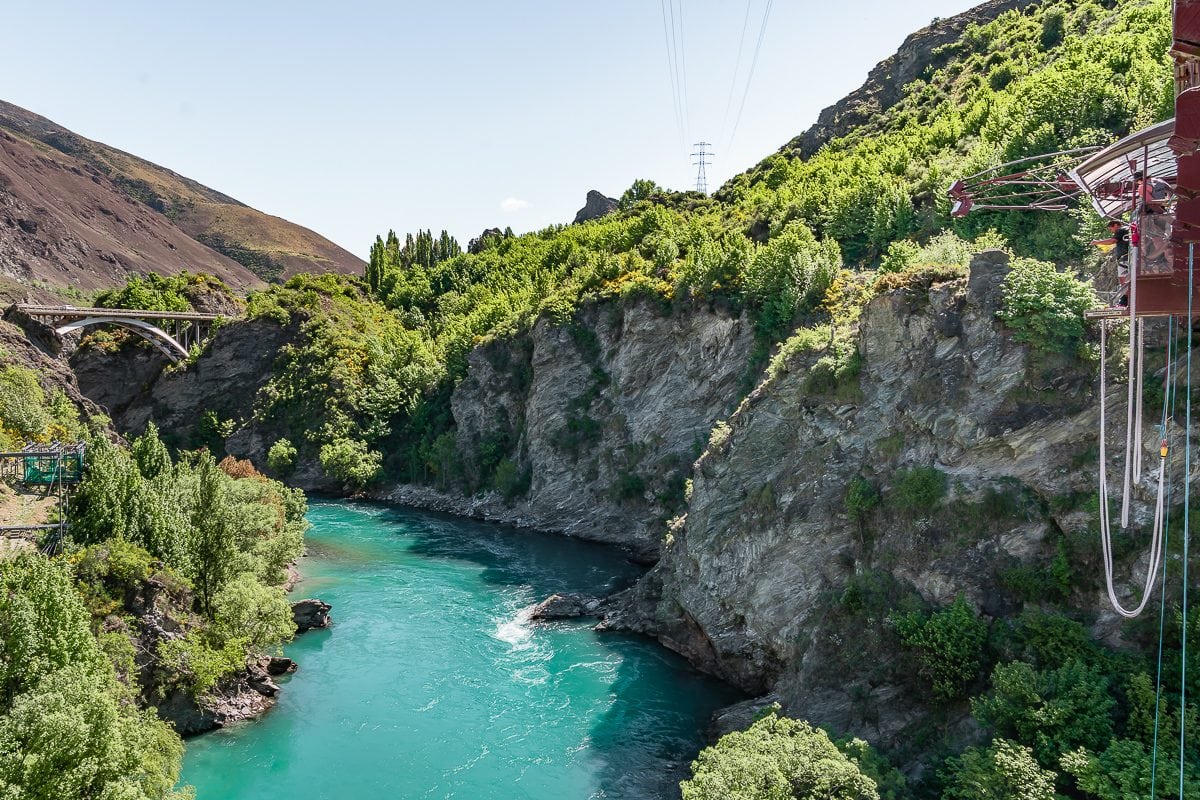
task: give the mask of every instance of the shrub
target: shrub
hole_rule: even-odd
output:
[[[972,701],[972,711],[978,720],[1001,735],[1031,745],[1039,763],[1049,766],[1057,765],[1062,755],[1082,747],[1094,750],[1104,749],[1113,736],[1113,725],[1110,715],[1115,703],[1109,693],[1109,679],[1097,668],[1073,661],[1055,669],[1037,670],[1029,664],[1018,661],[995,666],[991,692]]]
[[[1003,739],[995,739],[988,748],[977,747],[969,749],[960,756],[948,761],[940,776],[946,785],[941,796],[945,800],[1056,800],[1054,772],[1040,767],[1028,748]]]
[[[152,711],[140,711],[129,701],[128,690],[117,681],[111,664],[89,630],[89,615],[73,585],[70,570],[37,554],[0,562],[0,793],[12,798],[121,798],[125,800],[170,800],[181,797],[172,790],[178,779],[182,745],[167,724],[158,720]]]
[[[297,453],[296,447],[286,438],[279,438],[269,449],[267,455],[267,465],[274,472],[281,475],[288,475],[294,470]]]
[[[922,674],[930,683],[935,700],[950,701],[961,698],[977,676],[982,662],[987,635],[987,624],[963,598],[959,597],[948,607],[929,615],[919,612],[891,616],[891,620],[904,645],[916,652]]]
[[[0,425],[10,442],[8,446],[18,448],[25,443],[46,440],[52,420],[47,408],[46,397],[35,372],[26,368],[10,365],[0,369]]]
[[[864,774],[856,763],[838,750],[824,731],[805,722],[770,713],[746,729],[725,735],[714,745],[704,749],[692,765],[692,778],[681,783],[683,800],[880,800],[876,783]]]
[[[505,457],[500,459],[496,467],[493,479],[493,485],[507,500],[511,501],[526,494],[531,486],[532,473],[528,468],[522,469],[515,460]]]
[[[879,505],[881,501],[881,497],[877,488],[872,482],[861,476],[857,476],[850,481],[844,497],[845,509],[852,519],[862,524]]]
[[[215,644],[211,641],[206,631],[194,628],[181,638],[159,641],[157,654],[160,668],[165,673],[161,685],[181,688],[195,698],[201,698],[213,691],[222,679],[244,668],[246,659],[245,642],[238,638]]]
[[[908,470],[896,471],[890,498],[899,510],[912,514],[928,514],[933,512],[947,492],[947,482],[945,474],[933,467],[916,467]]]
[[[290,605],[282,588],[263,585],[252,573],[241,573],[225,585],[213,601],[213,633],[221,641],[240,639],[248,646],[257,650],[265,650],[292,638],[295,632],[295,625]]]
[[[320,453],[320,462],[326,474],[354,488],[362,489],[377,477],[381,469],[382,457],[380,453],[369,449],[365,443],[350,439],[338,439],[322,446]]]
[[[1046,352],[1076,354],[1085,337],[1083,313],[1096,305],[1096,297],[1091,285],[1065,272],[1059,272],[1053,264],[1031,259],[1015,259],[1011,270],[1004,280],[1002,307],[998,316],[1013,332],[1014,339]]]
[[[841,267],[841,254],[836,242],[828,239],[818,241],[806,225],[798,221],[790,224],[755,254],[743,278],[748,293],[759,305],[760,329],[769,335],[776,335],[784,330],[802,304],[813,303],[823,297],[826,290]]]
[[[718,420],[711,430],[707,447],[711,451],[716,452],[721,451],[728,442],[732,432],[730,425],[723,420]]]

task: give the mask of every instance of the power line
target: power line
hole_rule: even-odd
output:
[[[679,38],[676,53],[680,72],[679,77],[684,123],[684,132],[685,140],[690,129],[690,117],[688,99],[686,55],[686,48],[684,40],[683,0],[679,0]],[[674,0],[672,0],[672,8],[674,8]]]
[[[727,149],[731,148],[737,132],[752,81],[755,69],[766,31],[773,0],[767,0],[755,48],[739,108],[728,142]]]
[[[682,150],[685,140],[683,117],[680,101],[680,92],[677,84],[678,76],[672,43],[674,29],[673,12],[671,18],[672,22],[668,26],[668,16],[666,4],[666,0],[660,0],[660,8],[662,15],[665,47],[667,55],[668,69],[668,74],[671,86],[673,107],[676,120],[680,146]]]
[[[715,154],[705,148],[711,147],[711,143],[701,141],[694,144],[698,151],[692,153],[693,163],[698,169],[696,181],[696,191],[706,195],[708,194],[708,190],[706,172],[706,167],[712,164],[707,158]]]
[[[742,30],[739,39],[739,44],[725,109],[723,116],[720,130],[722,140],[724,140],[724,135],[728,128],[729,117],[737,84],[737,77],[740,71],[746,33],[753,4],[753,0],[747,0]]]

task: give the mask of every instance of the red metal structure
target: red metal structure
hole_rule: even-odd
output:
[[[953,216],[962,216],[974,210],[1022,210],[1064,211],[1073,201],[1086,196],[1100,217],[1128,221],[1131,243],[1128,305],[1088,313],[1092,318],[1155,317],[1200,314],[1200,281],[1192,281],[1194,288],[1189,302],[1189,254],[1200,240],[1200,6],[1200,0],[1174,0],[1172,56],[1175,62],[1176,117],[1132,134],[1107,147],[1063,151],[1010,162],[955,182],[949,189]]]

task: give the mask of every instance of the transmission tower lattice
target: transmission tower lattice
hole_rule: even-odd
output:
[[[708,194],[706,171],[706,167],[712,164],[709,158],[715,154],[706,148],[712,147],[711,143],[701,141],[693,145],[698,148],[697,152],[692,152],[693,164],[698,169],[696,181],[696,191],[706,195]]]

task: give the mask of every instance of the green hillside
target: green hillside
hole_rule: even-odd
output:
[[[1118,2],[1059,0],[973,27],[937,56],[938,68],[905,88],[905,100],[805,161],[779,152],[726,184],[712,197],[663,190],[650,181],[638,181],[621,197],[620,212],[603,219],[516,236],[492,236],[468,254],[447,236],[379,237],[363,280],[301,277],[253,296],[250,312],[300,320],[305,336],[287,351],[256,413],[313,455],[331,446],[362,483],[389,452],[386,472],[395,479],[422,480],[455,468],[445,458],[449,387],[465,372],[466,354],[481,341],[525,329],[541,316],[567,322],[581,304],[605,298],[645,296],[667,305],[714,303],[752,313],[761,344],[752,377],[773,345],[797,325],[829,319],[821,301],[841,269],[868,283],[877,270],[960,269],[973,248],[1002,243],[1020,256],[1079,266],[1096,223],[1085,210],[1072,215],[982,213],[951,224],[944,190],[953,178],[1024,155],[1111,140],[1170,114],[1169,5],[1162,0]]]

